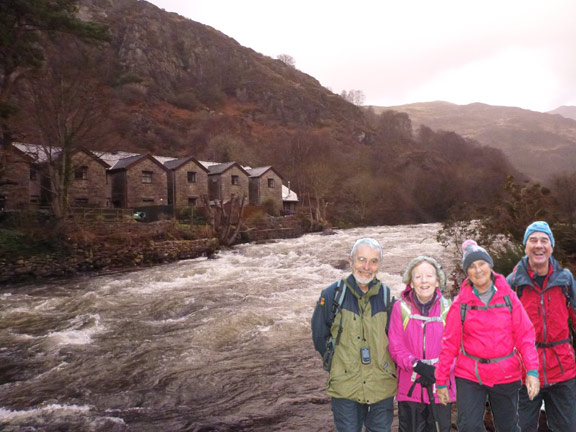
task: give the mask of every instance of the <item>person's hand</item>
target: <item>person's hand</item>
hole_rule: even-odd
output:
[[[540,387],[540,383],[539,378],[529,375],[527,375],[526,380],[526,386],[529,398],[531,400],[539,393]]]
[[[435,381],[436,380],[431,380],[428,378],[422,375],[420,377],[415,380],[415,382],[420,384],[423,387],[431,387],[434,385]]]
[[[451,402],[449,395],[448,388],[437,388],[437,392],[438,400],[442,405],[446,405]]]
[[[413,368],[414,371],[426,379],[428,382],[435,383],[435,370],[436,370],[435,366],[429,365],[419,360]]]

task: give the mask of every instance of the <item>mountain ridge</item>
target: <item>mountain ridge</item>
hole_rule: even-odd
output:
[[[424,125],[436,130],[453,131],[467,138],[473,139],[482,144],[502,150],[517,169],[537,181],[547,183],[553,175],[563,172],[572,172],[576,158],[576,119],[561,116],[557,110],[545,113],[514,107],[495,106],[479,103],[460,105],[442,101],[437,101],[385,107],[371,107],[377,112],[392,110],[408,114],[412,120],[414,128]]]

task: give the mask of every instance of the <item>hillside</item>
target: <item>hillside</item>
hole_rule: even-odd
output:
[[[273,165],[302,199],[302,204],[315,219],[326,219],[337,224],[386,224],[441,220],[449,216],[452,209],[473,198],[476,205],[486,204],[497,197],[507,176],[517,173],[500,151],[479,146],[475,141],[452,133],[430,131],[422,135],[413,135],[411,119],[403,114],[370,114],[321,86],[317,80],[293,67],[244,47],[217,30],[173,13],[168,13],[145,1],[133,0],[79,0],[81,19],[107,24],[112,38],[109,43],[87,45],[66,37],[53,37],[44,39],[45,64],[42,73],[21,81],[14,100],[22,110],[12,121],[12,139],[23,142],[51,142],[61,144],[63,137],[73,136],[75,145],[105,151],[147,152],[175,157],[192,156],[201,160],[232,161],[251,166]],[[82,130],[70,131],[80,116]],[[66,128],[61,131],[62,117],[67,119]]]
[[[574,171],[576,160],[576,120],[559,115],[548,113],[543,113],[512,107],[493,106],[477,103],[466,105],[460,105],[444,102],[430,102],[388,107],[373,107],[377,113],[389,109],[409,114],[415,128],[424,125],[439,130],[453,131],[461,135],[475,140],[484,145],[500,149],[517,169],[537,181],[545,182],[555,173]],[[561,112],[575,112],[567,109]]]

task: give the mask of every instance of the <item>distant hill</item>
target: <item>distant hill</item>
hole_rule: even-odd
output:
[[[562,116],[568,118],[576,120],[576,106],[561,106],[554,110],[547,113],[552,114],[557,114]]]
[[[407,113],[410,117],[415,128],[424,125],[436,130],[453,131],[465,137],[473,139],[484,145],[500,149],[507,155],[511,163],[520,171],[537,181],[546,182],[553,174],[565,171],[572,172],[576,169],[576,119],[567,117],[576,112],[576,107],[562,107],[552,113],[543,113],[512,107],[494,106],[478,103],[459,105],[441,101],[386,107],[373,107],[376,112],[391,110]]]

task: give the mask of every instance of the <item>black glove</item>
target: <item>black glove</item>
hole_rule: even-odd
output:
[[[435,381],[436,380],[430,380],[429,378],[422,376],[419,377],[419,378],[415,380],[415,382],[420,384],[423,387],[431,387],[434,385]]]
[[[430,385],[436,382],[435,377],[435,373],[436,367],[422,362],[423,361],[418,361],[412,369],[421,376],[417,381],[421,383],[424,387],[425,385],[422,379],[423,378],[428,382],[430,382],[429,386]]]

